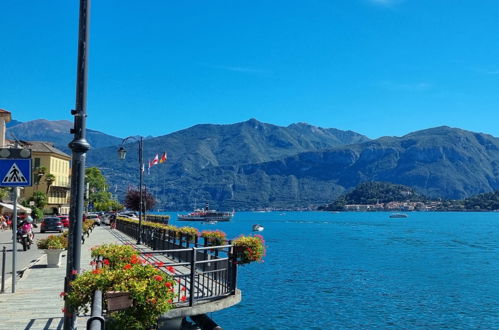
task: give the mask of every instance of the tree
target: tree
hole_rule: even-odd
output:
[[[6,197],[9,195],[9,188],[0,188],[0,200],[4,200],[2,199]]]
[[[40,191],[35,191],[31,197],[23,202],[23,205],[32,209],[32,214],[36,219],[40,219],[42,218],[44,213],[43,212],[44,208],[47,204],[47,195],[44,193]],[[34,203],[34,205],[29,205],[32,200]]]
[[[42,177],[47,173],[47,168],[43,166],[39,166],[41,167],[37,167],[34,172],[35,176],[35,183],[37,187],[37,191],[38,190],[38,186],[40,182]]]
[[[130,189],[127,193],[125,197],[124,204],[127,208],[135,211],[139,211],[140,207],[140,190]],[[146,210],[150,210],[154,208],[156,204],[156,200],[154,196],[147,191],[143,191],[143,208],[142,212],[145,213]]]
[[[46,193],[48,194],[51,186],[55,182],[56,178],[54,175],[49,173],[45,175],[45,181],[47,185]]]
[[[91,191],[97,192],[102,191],[106,191],[108,187],[108,185],[106,179],[103,175],[101,171],[96,167],[88,167],[90,168],[86,168],[85,175],[85,180],[89,185],[90,192]]]
[[[86,169],[86,173],[85,180],[88,185],[89,193],[86,203],[93,205],[93,209],[97,211],[108,211],[113,210],[115,211],[123,209],[122,205],[116,201],[112,199],[111,193],[107,191],[108,187],[107,181],[101,171],[96,167],[91,167]]]

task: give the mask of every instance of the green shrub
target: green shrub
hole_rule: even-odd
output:
[[[37,243],[37,247],[40,249],[67,249],[68,242],[67,235],[68,234],[62,235],[49,235],[47,238],[38,240]]]
[[[150,265],[146,264],[136,254],[132,254],[129,258],[121,259],[130,254],[129,246],[125,246],[121,249],[111,245],[94,247],[92,254],[104,253],[108,262],[104,263],[103,268],[96,269],[83,273],[70,283],[71,289],[69,293],[63,293],[72,309],[77,312],[88,313],[93,296],[93,292],[98,289],[105,293],[111,291],[128,292],[134,304],[125,310],[112,312],[109,315],[112,321],[106,324],[106,329],[149,329],[156,326],[158,317],[172,308],[176,283],[172,275],[167,274]]]

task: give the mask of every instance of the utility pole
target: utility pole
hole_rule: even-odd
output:
[[[72,153],[71,201],[70,202],[70,222],[68,242],[68,252],[65,282],[65,291],[68,292],[71,290],[69,283],[76,278],[80,270],[82,225],[82,220],[84,208],[84,192],[85,166],[86,154],[90,147],[86,139],[86,110],[87,80],[88,72],[87,68],[90,15],[90,0],[80,0],[79,17],[78,55],[77,72],[76,101],[75,110],[71,110],[71,114],[75,116],[74,121],[74,127],[71,131],[75,138],[69,143]],[[64,324],[64,330],[76,329],[76,318],[75,311],[71,309],[66,299],[65,305]]]

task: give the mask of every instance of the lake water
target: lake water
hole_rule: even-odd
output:
[[[410,213],[407,219],[389,219],[389,213],[272,212],[268,213],[239,212],[230,223],[219,223],[214,225],[177,222],[173,212],[171,223],[178,226],[192,225],[200,229],[222,229],[231,238],[244,234],[251,234],[251,226],[257,222],[266,228],[262,233],[266,241],[267,253],[264,263],[255,263],[239,268],[238,287],[242,290],[243,298],[241,304],[209,315],[225,329],[359,329],[372,328],[423,329],[433,328],[470,329],[499,329],[499,213]]]

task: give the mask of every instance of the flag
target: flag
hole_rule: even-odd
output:
[[[161,157],[159,161],[159,163],[163,163],[166,162],[167,158],[167,154],[168,153],[164,152]]]
[[[151,162],[152,165],[150,166],[158,164],[159,160],[159,155],[157,154],[156,153],[155,157]]]

